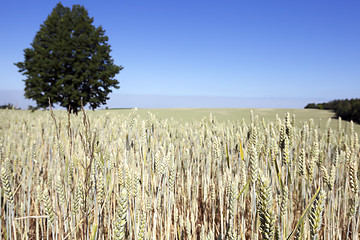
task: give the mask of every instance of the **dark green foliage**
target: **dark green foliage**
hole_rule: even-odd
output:
[[[360,99],[347,99],[343,100],[335,100],[325,103],[321,103],[319,104],[311,103],[304,107],[306,108],[321,109],[332,110],[334,111],[337,117],[341,117],[343,120],[347,120],[349,121],[351,120],[355,122],[360,123]]]
[[[37,108],[39,107],[35,107],[31,105],[29,105],[28,108],[28,110],[32,111],[30,112],[34,112],[39,109]]]
[[[40,27],[40,29],[35,36],[30,48],[25,48],[24,53],[25,60],[22,62],[15,63],[21,73],[28,78],[24,80],[25,84],[25,97],[36,101],[37,107],[44,108],[48,107],[50,98],[52,104],[57,103],[73,112],[77,113],[81,105],[81,99],[84,105],[89,104],[90,108],[94,109],[105,103],[109,98],[106,96],[113,91],[109,88],[119,88],[119,82],[114,77],[123,67],[115,65],[110,55],[110,46],[107,42],[108,38],[101,26],[97,27],[93,26],[93,18],[89,18],[87,10],[83,6],[75,5],[71,9],[58,3],[46,20]]]
[[[7,104],[0,105],[0,109],[10,109],[19,110],[22,108],[18,108],[13,105],[14,104],[9,103]]]
[[[306,109],[318,109],[318,108],[317,104],[313,103],[310,103],[306,105],[305,108]]]

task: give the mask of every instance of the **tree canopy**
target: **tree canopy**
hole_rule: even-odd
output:
[[[83,6],[77,5],[73,5],[71,9],[58,3],[51,13],[40,27],[40,29],[36,34],[30,48],[24,50],[24,61],[15,63],[21,73],[27,77],[24,81],[25,83],[25,97],[36,101],[37,107],[46,108],[49,106],[49,97],[52,104],[57,103],[72,112],[77,113],[81,106],[81,101],[83,101],[83,105],[89,104],[90,108],[94,109],[105,103],[109,99],[108,94],[112,92],[111,88],[119,88],[119,81],[115,79],[115,75],[121,71],[124,67],[115,65],[113,60],[110,55],[111,50],[105,32],[101,26],[97,27],[93,26],[93,18],[90,18],[87,11]]]

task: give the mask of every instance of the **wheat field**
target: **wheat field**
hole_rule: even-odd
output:
[[[78,116],[68,115],[66,111],[30,111],[0,110],[1,208],[0,215],[1,239],[175,239],[212,239],[359,239],[360,208],[359,201],[359,153],[358,125],[336,119],[325,119],[321,123],[310,118],[298,120],[295,114],[286,111],[274,116],[272,121],[249,110],[249,119],[240,118],[224,121],[211,114],[196,120],[186,121],[163,117],[159,118],[156,113],[132,109],[121,114],[117,111],[81,111]]]

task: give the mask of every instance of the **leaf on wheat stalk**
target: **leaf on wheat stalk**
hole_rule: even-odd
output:
[[[319,194],[320,192],[320,186],[317,191],[316,191],[314,195],[311,199],[308,205],[304,211],[295,227],[287,238],[287,240],[290,240],[293,235],[294,235],[301,224],[303,222],[306,215],[312,205],[312,204],[315,200]]]

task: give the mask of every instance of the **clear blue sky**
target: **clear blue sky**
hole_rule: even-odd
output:
[[[112,56],[116,64],[125,66],[117,77],[120,82],[120,89],[113,91],[116,95],[131,96],[165,95],[170,96],[200,96],[213,97],[279,99],[301,99],[305,101],[312,99],[335,99],[360,97],[360,0],[335,1],[331,0],[270,0],[217,0],[166,0],[162,1],[114,0],[109,1],[87,0],[66,0],[61,3],[69,7],[74,4],[85,5],[96,26],[103,25],[112,47]],[[2,1],[0,12],[1,39],[0,50],[0,91],[23,91],[24,87],[23,77],[12,63],[23,60],[23,50],[29,46],[40,26],[58,2],[50,0]],[[151,103],[151,97],[142,98],[147,104]],[[3,96],[0,101],[5,101]]]

